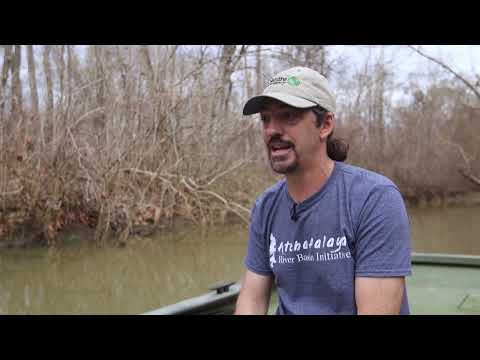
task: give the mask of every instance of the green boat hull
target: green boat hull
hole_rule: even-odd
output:
[[[407,290],[411,314],[416,315],[475,315],[480,314],[480,256],[433,254],[414,253],[412,257],[412,276],[407,278]],[[235,283],[226,293],[219,294],[212,292],[146,313],[150,315],[199,314],[233,314],[240,287],[240,283]],[[268,314],[274,314],[278,305],[278,298],[275,289],[271,296]]]

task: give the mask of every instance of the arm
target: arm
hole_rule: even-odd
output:
[[[384,278],[364,277],[356,277],[355,282],[355,295],[358,315],[398,315],[401,307],[405,285],[405,281],[404,277],[388,277]]]
[[[263,315],[267,314],[268,309],[273,278],[270,276],[265,276],[259,275],[247,269],[245,275],[239,297],[238,298],[236,306],[235,315]]]
[[[400,314],[401,306],[405,296],[405,276],[411,275],[411,263],[410,226],[407,212],[400,193],[394,186],[382,186],[374,189],[370,194],[362,209],[357,234],[355,280],[355,296],[358,314]]]

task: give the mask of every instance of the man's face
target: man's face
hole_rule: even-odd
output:
[[[302,169],[308,168],[313,160],[320,146],[319,130],[315,125],[315,114],[310,110],[297,109],[280,102],[272,100],[267,102],[260,113],[263,126],[263,136],[271,166],[275,172],[283,174],[289,174]]]

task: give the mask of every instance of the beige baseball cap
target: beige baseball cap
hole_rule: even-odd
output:
[[[335,103],[335,97],[326,78],[316,71],[305,67],[293,67],[277,74],[271,79],[261,95],[253,97],[247,101],[243,109],[243,115],[251,115],[260,112],[264,101],[269,98],[273,98],[296,108],[306,108],[313,107],[318,105],[331,112],[335,113],[336,108]]]

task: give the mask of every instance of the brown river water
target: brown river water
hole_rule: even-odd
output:
[[[152,238],[132,239],[126,247],[97,247],[74,240],[58,249],[35,248],[19,249],[0,249],[0,314],[138,314],[207,292],[209,286],[218,281],[240,279],[243,272],[243,259],[246,253],[247,227],[236,225],[203,232],[193,229],[185,229],[169,234],[159,234]],[[480,255],[480,207],[409,209],[412,227],[413,251],[426,252]]]

